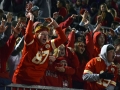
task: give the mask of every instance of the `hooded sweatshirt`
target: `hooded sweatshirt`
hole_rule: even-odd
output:
[[[110,62],[110,64],[107,59],[107,49],[109,45],[110,45],[114,48],[111,44],[107,44],[108,45],[105,45],[101,48],[100,57],[96,57],[90,60],[86,65],[83,75],[83,80],[89,81],[88,82],[87,87],[89,88],[86,90],[105,90],[103,89],[110,90],[114,90],[115,85],[116,87],[117,72],[117,68],[114,63]],[[113,79],[109,79],[108,81],[108,79],[104,79],[100,78],[102,79],[99,78],[99,74],[105,71],[108,70],[108,72],[112,73],[114,74],[114,78]]]
[[[100,53],[101,48],[98,43],[98,39],[101,34],[102,34],[104,33],[99,32],[95,32],[93,36],[94,49],[93,56],[94,57],[98,57]],[[106,35],[105,37],[105,43],[106,41]],[[104,35],[105,35],[106,34],[104,34]]]

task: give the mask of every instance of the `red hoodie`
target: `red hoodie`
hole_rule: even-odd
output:
[[[95,32],[93,36],[93,40],[94,46],[93,58],[96,57],[98,57],[100,53],[101,49],[99,45],[98,44],[98,37],[102,34],[104,34],[102,33],[98,31],[99,32]],[[105,38],[105,43],[106,41],[106,37],[104,33]]]

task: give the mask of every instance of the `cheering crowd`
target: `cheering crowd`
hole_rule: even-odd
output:
[[[0,9],[0,70],[0,90],[4,90],[4,87],[12,83],[15,84],[38,85],[59,87],[79,89],[92,90],[120,90],[120,9],[120,5],[119,0],[59,0],[4,0],[3,5],[3,9]],[[11,1],[13,6],[12,12],[8,10],[8,5]],[[16,17],[15,19],[13,13],[16,13]],[[11,88],[6,87],[7,90],[11,90]],[[9,11],[6,14],[5,11]],[[12,90],[17,90],[15,88]],[[18,90],[23,90],[22,88]]]

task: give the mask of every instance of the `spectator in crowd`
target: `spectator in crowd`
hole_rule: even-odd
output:
[[[104,4],[101,4],[98,12],[98,16],[101,15],[102,17],[101,22],[103,27],[104,26],[111,27],[111,24],[113,20],[114,20],[112,15],[111,14],[110,12],[109,14],[106,4],[102,3]]]
[[[40,13],[40,17],[47,18],[47,17],[51,17],[51,1],[53,2],[53,0],[34,0],[32,2],[34,7],[34,5],[35,5],[39,7],[41,12]]]
[[[26,0],[3,0],[3,10],[6,11],[13,12],[14,13],[18,13],[22,11],[24,11],[25,12]],[[11,3],[12,3],[12,4],[11,5]]]
[[[102,46],[107,43],[107,36],[106,36],[104,32],[103,34],[103,29],[99,28],[101,27],[101,24],[98,24],[96,28],[95,28],[93,32],[94,32],[93,36],[93,40],[94,48],[93,57],[98,57],[100,53]]]
[[[118,78],[116,82],[117,84],[116,85],[115,90],[119,90],[120,88],[120,60],[119,62],[120,56],[120,39],[116,39],[114,42],[114,43],[116,54],[114,62],[117,66],[118,70]]]
[[[73,6],[75,10],[77,13],[77,15],[80,15],[80,11],[82,6],[82,1],[80,0],[76,0],[76,2]]]
[[[11,36],[10,36],[8,40],[4,45],[5,46],[0,47],[0,82],[2,86],[3,84],[3,86],[11,83],[11,80],[9,78],[9,72],[8,72],[6,67],[7,67],[6,63],[7,65],[7,61],[13,50],[16,39],[18,35],[21,31],[20,26],[20,22],[15,26],[17,27],[13,28],[13,32]],[[2,33],[6,30],[5,25],[6,24],[2,22],[0,26],[1,28],[0,29],[0,33]],[[4,87],[0,87],[0,90],[4,90]]]
[[[66,38],[63,32],[62,31],[62,30],[55,21],[51,18],[47,18],[46,20],[51,23],[47,25],[53,25],[56,30],[58,33],[58,37],[54,40],[48,41],[48,29],[49,31],[48,27],[43,26],[39,26],[39,24],[34,30],[35,34],[33,37],[32,29],[33,31],[32,27],[33,29],[33,23],[34,17],[32,13],[29,13],[30,20],[29,20],[26,31],[25,38],[25,44],[23,50],[22,59],[21,57],[20,63],[14,73],[12,81],[14,82],[12,83],[25,84],[30,84],[28,85],[37,84],[37,86],[40,82],[40,80],[43,76],[46,69],[48,65],[48,60],[49,52],[53,49],[54,49],[66,41]],[[30,68],[31,66],[31,70]],[[34,48],[31,48],[32,47]]]
[[[92,57],[93,51],[92,53],[93,50],[92,45],[93,47],[93,42],[92,37],[88,31],[86,34],[84,34],[81,38],[79,34],[79,36],[81,39],[80,40],[75,42],[75,46],[74,49],[75,47],[75,52],[79,60],[79,67],[76,71],[76,72],[73,76],[73,88],[80,89],[85,89],[86,81],[85,83],[82,79],[82,75],[86,64]]]
[[[115,49],[113,45],[109,44],[105,45],[104,45],[101,50],[100,55],[99,57],[96,57],[92,59],[87,63],[85,68],[84,71],[83,76],[83,80],[88,81],[87,86],[88,87],[87,90],[99,90],[97,89],[104,90],[114,90],[114,89],[116,85],[117,75],[118,71],[117,73],[117,68],[114,63],[111,63],[114,61],[115,55]]]
[[[90,19],[90,23],[94,25],[96,24],[96,18],[98,11],[98,6],[96,2],[93,2],[90,7],[90,12],[89,13],[91,18]]]
[[[57,5],[58,11],[58,15],[61,15],[64,19],[66,17],[68,13],[66,8],[65,5],[65,1],[63,0],[57,0]]]

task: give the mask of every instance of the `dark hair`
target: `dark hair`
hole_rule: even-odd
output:
[[[88,55],[90,54],[88,54],[85,46],[85,51],[81,54],[79,51],[78,46],[79,48],[78,43],[79,43],[81,42],[77,42],[73,45],[75,46],[74,49],[77,56],[81,64],[83,60],[88,61],[89,60],[89,56]]]
[[[119,45],[120,43],[120,39],[117,39],[114,41],[114,45]]]
[[[115,50],[114,46],[112,45],[108,45],[107,50],[107,52],[111,50]]]
[[[17,15],[18,18],[22,17],[26,17],[25,14],[25,12],[19,12]]]
[[[64,19],[63,18],[61,15],[57,15],[59,16],[56,18],[56,21],[59,25],[62,21],[63,22]]]
[[[64,8],[66,6],[65,1],[66,0],[56,0],[59,1],[62,5]]]

